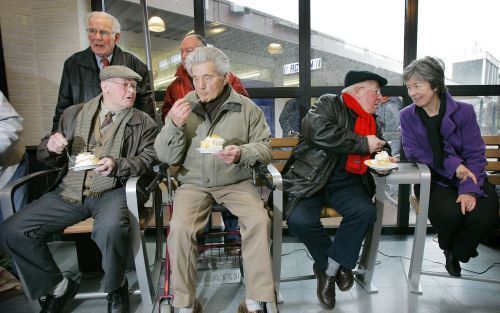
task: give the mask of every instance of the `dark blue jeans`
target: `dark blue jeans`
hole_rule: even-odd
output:
[[[356,265],[362,242],[367,230],[376,221],[376,208],[360,179],[354,179],[341,184],[329,181],[323,189],[312,196],[301,199],[292,211],[288,219],[289,230],[303,242],[312,256],[316,264],[323,270],[328,267],[328,256],[346,268],[353,269]],[[321,211],[324,205],[334,208],[343,218],[333,241],[329,236],[320,220]]]

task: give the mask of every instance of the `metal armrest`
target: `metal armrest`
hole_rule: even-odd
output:
[[[2,209],[3,219],[7,219],[11,215],[12,215],[16,212],[16,208],[14,206],[14,195],[16,190],[26,184],[38,178],[57,172],[61,170],[61,168],[57,168],[33,173],[20,178],[8,184],[1,189],[0,190],[0,205]]]

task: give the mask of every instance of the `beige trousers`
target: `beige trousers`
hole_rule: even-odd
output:
[[[274,289],[269,248],[270,221],[256,188],[250,181],[244,181],[237,184],[218,187],[206,188],[186,183],[176,190],[173,205],[173,215],[170,224],[170,233],[168,237],[168,247],[171,260],[171,266],[172,272],[171,281],[174,297],[173,306],[178,307],[184,307],[192,305],[195,300],[197,265],[197,234],[201,233],[208,222],[211,206],[215,202],[222,204],[233,214],[239,218],[240,229],[242,240],[242,254],[246,285],[246,297],[257,301],[268,302],[274,302]]]

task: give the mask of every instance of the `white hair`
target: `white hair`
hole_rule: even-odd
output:
[[[185,67],[190,76],[192,73],[192,66],[202,64],[207,62],[212,61],[214,64],[218,73],[222,76],[229,72],[230,66],[229,60],[227,56],[223,52],[217,48],[213,47],[206,47],[202,46],[197,48],[191,53],[186,57],[185,63]]]
[[[107,13],[102,11],[93,11],[88,14],[86,18],[86,23],[87,27],[88,27],[92,18],[105,18],[111,21],[112,23],[112,32],[116,34],[120,33],[121,29],[120,24],[116,18],[110,14]]]

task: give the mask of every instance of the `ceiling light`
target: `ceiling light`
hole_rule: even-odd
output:
[[[277,43],[270,43],[267,48],[268,53],[272,55],[282,54],[283,52],[283,48],[281,44]]]
[[[161,18],[157,16],[152,16],[148,21],[148,29],[153,32],[161,32],[165,31],[166,27],[165,23],[162,18]]]
[[[207,31],[210,35],[216,35],[226,31],[226,28],[224,27],[214,27],[216,28],[212,28]]]

